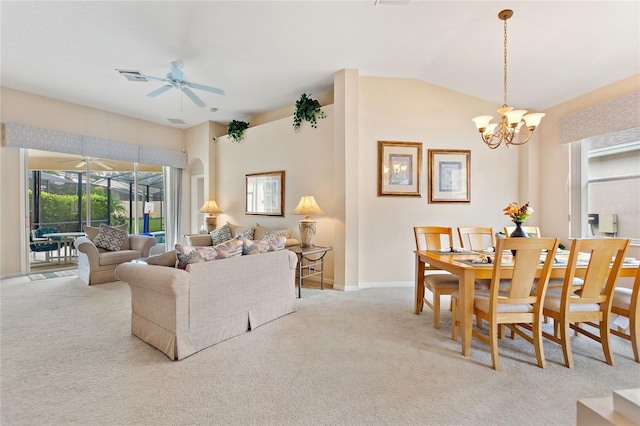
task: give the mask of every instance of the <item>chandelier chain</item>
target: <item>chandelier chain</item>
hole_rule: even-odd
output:
[[[507,21],[505,18],[504,23],[504,106],[507,106],[507,51]]]

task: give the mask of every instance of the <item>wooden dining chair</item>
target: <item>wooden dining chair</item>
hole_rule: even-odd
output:
[[[523,231],[527,234],[528,237],[533,238],[540,238],[541,236],[540,230],[539,227],[527,226],[522,226]],[[514,226],[507,226],[506,228],[505,226],[503,231],[506,237],[509,238],[511,234],[517,228]]]
[[[447,272],[437,273],[431,272],[438,269],[426,265],[426,269],[430,272],[425,271],[424,282],[424,287],[428,289],[432,294],[432,302],[427,299],[424,294],[419,296],[422,300],[421,311],[425,303],[432,309],[434,316],[433,324],[435,329],[440,327],[440,300],[442,295],[448,295],[459,289],[459,284],[458,277]],[[438,250],[453,247],[453,239],[452,228],[448,227],[429,226],[414,227],[416,250]],[[448,245],[443,245],[443,240]]]
[[[619,238],[601,238],[599,239],[575,239],[572,243],[562,290],[548,290],[544,303],[543,314],[554,320],[554,334],[543,332],[543,336],[561,345],[563,350],[565,364],[569,369],[574,367],[570,341],[570,328],[602,344],[606,364],[614,365],[610,344],[610,318],[613,290],[630,240]],[[578,261],[588,257],[588,263],[582,284],[577,286],[574,280]],[[599,335],[594,334],[580,326],[580,323],[589,323],[599,329]]]
[[[493,229],[492,227],[474,226],[467,226],[463,227],[458,227],[458,235],[463,248],[468,250],[481,251],[488,247],[496,247],[496,241]]]
[[[631,342],[633,352],[635,361],[640,363],[640,354],[638,345],[640,340],[640,305],[639,301],[640,295],[640,268],[639,266],[632,289],[621,287],[615,287],[613,292],[611,313],[628,318],[629,324],[627,330],[630,332],[627,334],[625,329],[615,327],[611,328],[610,332],[615,335]]]
[[[501,254],[503,250],[517,250],[517,256],[513,258],[513,274],[508,287],[500,287],[503,266],[499,255],[494,263],[490,289],[475,292],[473,310],[476,317],[488,322],[489,331],[488,336],[480,330],[473,329],[472,335],[490,346],[493,367],[496,371],[501,369],[498,354],[498,335],[505,325],[514,333],[522,337],[534,346],[538,365],[541,369],[546,367],[542,342],[542,305],[553,263],[553,259],[559,243],[559,239],[549,238],[510,238],[497,240],[496,252]],[[456,341],[460,313],[457,293],[455,292],[453,306],[453,330],[452,336]],[[541,256],[544,250],[548,251],[540,274],[536,291],[532,293],[534,283]]]

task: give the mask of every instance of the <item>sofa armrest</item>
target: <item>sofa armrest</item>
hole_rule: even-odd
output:
[[[99,251],[93,242],[89,238],[85,237],[78,237],[73,243],[77,251],[83,253],[88,257],[89,263],[91,267],[97,267],[99,263]]]
[[[188,246],[212,246],[213,244],[210,234],[194,234],[192,235],[185,235],[185,238]]]
[[[129,235],[129,243],[131,250],[139,251],[143,257],[148,257],[150,252],[151,248],[157,244],[157,240],[153,237],[148,236],[144,235]]]
[[[184,295],[189,292],[189,284],[190,274],[184,270],[170,267],[154,265],[149,265],[141,263],[123,263],[116,268],[115,275],[117,279],[126,282],[131,286],[135,286],[155,291],[167,295],[176,297]]]

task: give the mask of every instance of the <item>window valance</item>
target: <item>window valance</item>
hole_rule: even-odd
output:
[[[72,154],[99,158],[150,164],[173,167],[183,169],[187,168],[187,154],[182,152],[153,147],[125,143],[111,140],[40,128],[11,123],[5,123],[4,128],[4,142],[6,146]]]
[[[636,91],[628,94],[590,107],[565,116],[560,119],[559,138],[561,145],[601,135],[613,133],[640,126],[640,91]]]

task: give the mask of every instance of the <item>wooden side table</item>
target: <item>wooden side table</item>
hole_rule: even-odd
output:
[[[314,246],[308,247],[304,247],[300,245],[296,245],[287,248],[298,256],[298,265],[296,273],[296,277],[298,288],[298,298],[301,298],[301,289],[304,279],[319,275],[320,277],[321,290],[324,290],[324,259],[327,253],[332,250],[332,247]]]

